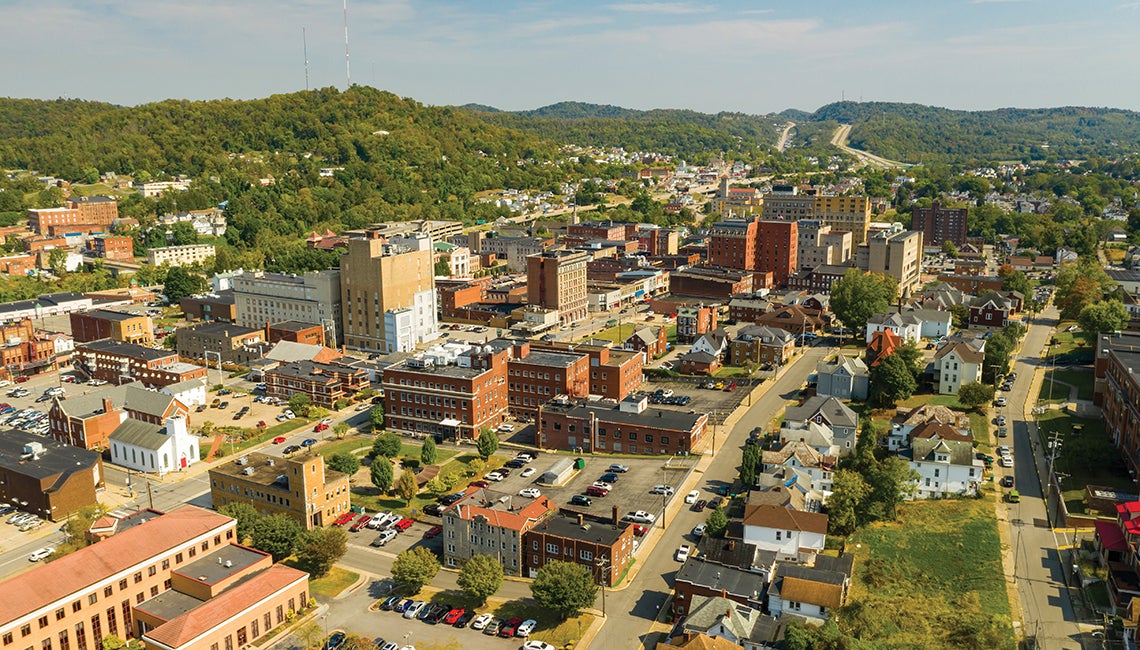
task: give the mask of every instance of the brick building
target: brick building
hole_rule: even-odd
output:
[[[698,447],[707,428],[708,414],[648,407],[646,398],[622,400],[616,407],[610,402],[582,400],[558,399],[544,405],[539,412],[536,440],[538,448],[567,450],[580,448],[586,452],[672,455],[681,452],[691,452]]]
[[[108,448],[107,440],[116,427],[128,418],[153,425],[160,425],[170,418],[182,417],[190,421],[190,410],[186,404],[172,396],[143,388],[133,383],[120,386],[110,387],[96,393],[74,396],[66,399],[54,398],[48,412],[49,436],[55,441],[81,448],[100,450]]]
[[[710,265],[720,267],[742,270],[755,270],[758,258],[757,249],[759,242],[759,216],[745,219],[728,219],[713,224],[709,230],[708,259]]]
[[[520,576],[524,574],[523,555],[525,551],[522,543],[526,533],[555,512],[556,506],[546,495],[533,499],[472,486],[467,488],[462,498],[447,508],[442,515],[443,525],[444,565],[450,567],[458,567],[476,554],[490,554],[500,562],[506,575]]]
[[[968,210],[964,208],[950,208],[942,206],[940,202],[934,200],[929,208],[915,206],[912,211],[912,220],[911,229],[923,233],[924,246],[928,247],[941,248],[944,242],[949,241],[958,246],[964,245],[967,240],[967,216]]]
[[[789,331],[765,326],[751,325],[740,329],[729,344],[730,356],[732,365],[743,366],[750,363],[759,366],[771,365],[780,366],[789,360],[795,348],[795,338]]]
[[[603,345],[577,344],[532,341],[530,345],[532,350],[553,350],[570,351],[589,355],[589,394],[620,401],[639,388],[644,381],[643,364],[643,355],[637,351],[619,349]]]
[[[0,438],[0,499],[21,504],[21,510],[51,521],[66,519],[81,508],[96,504],[96,492],[105,486],[101,455],[95,452],[53,442],[47,438],[11,428]],[[6,592],[6,599],[13,596]]]
[[[763,220],[758,223],[755,270],[768,271],[773,274],[772,283],[774,287],[781,288],[785,286],[789,275],[798,269],[798,228],[796,220]]]
[[[118,217],[117,201],[109,197],[101,196],[72,197],[67,200],[65,208],[28,209],[28,228],[40,234],[53,234],[76,232],[98,232],[108,229]]]
[[[134,262],[134,242],[132,237],[102,234],[93,237],[87,241],[87,250],[96,257],[112,261]]]
[[[155,341],[153,320],[148,315],[104,309],[86,312],[70,313],[70,320],[73,338],[78,342],[89,342],[101,339],[105,339],[146,346],[153,345]]]
[[[584,252],[557,249],[527,257],[527,291],[528,303],[549,309],[558,309],[561,324],[566,325],[578,322],[587,318],[587,265],[590,257]]]
[[[267,341],[273,343],[284,340],[304,344],[325,346],[326,342],[325,330],[322,326],[298,321],[284,321],[269,325],[266,329]]]
[[[236,298],[232,289],[213,293],[207,293],[184,297],[180,299],[179,304],[187,320],[192,321],[215,321],[233,323],[237,320]]]
[[[307,530],[328,525],[341,515],[350,510],[350,495],[349,476],[326,468],[323,457],[309,450],[304,450],[284,459],[259,453],[249,453],[227,461],[209,470],[212,501],[216,508],[231,503],[247,503],[263,514],[285,514],[296,520]]]
[[[576,563],[588,568],[594,576],[595,582],[613,587],[624,571],[633,553],[633,527],[620,525],[612,520],[606,521],[572,514],[549,517],[523,534],[523,555],[524,575],[531,578],[548,562],[561,561]]]
[[[511,414],[517,416],[534,417],[541,405],[556,396],[584,397],[588,394],[590,363],[590,357],[584,353],[531,349],[529,342],[523,341],[511,346],[511,358],[508,363],[508,403]]]
[[[702,335],[717,330],[718,310],[715,306],[700,305],[678,309],[676,322],[678,341],[691,342]]]
[[[646,360],[650,361],[665,353],[668,349],[667,331],[666,327],[644,327],[635,331],[624,343],[624,348],[643,352],[646,356]]]
[[[241,365],[247,365],[253,360],[262,358],[269,347],[265,340],[265,330],[250,328],[223,322],[207,322],[179,329],[177,333],[176,346],[178,354],[182,357],[209,362],[235,363]],[[314,326],[319,331],[321,326]]]
[[[368,373],[364,370],[334,363],[322,363],[302,360],[283,364],[264,373],[264,382],[266,386],[266,395],[286,400],[298,393],[307,395],[313,404],[326,408],[332,408],[337,400],[348,398],[369,386]]]
[[[491,276],[486,276],[481,278],[461,279],[436,279],[436,289],[442,318],[446,320],[451,319],[462,319],[466,317],[463,308],[487,301],[487,293],[491,283]]]
[[[69,358],[69,351],[73,346],[71,339],[65,335],[34,330],[33,320],[26,318],[0,324],[0,339],[6,343],[0,350],[0,361],[3,365],[1,372],[10,379],[19,376],[27,376],[54,371]],[[57,342],[59,336],[67,337],[63,341]]]
[[[728,269],[698,267],[672,272],[669,276],[669,292],[674,295],[727,300],[736,295],[753,293],[754,287],[754,274]]]
[[[206,368],[178,361],[178,353],[104,339],[76,345],[74,360],[74,365],[89,377],[117,384],[123,383],[124,379],[138,381],[147,386],[164,386],[198,378],[204,378],[207,374]]]

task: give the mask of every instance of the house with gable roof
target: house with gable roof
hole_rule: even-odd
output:
[[[957,394],[962,385],[981,381],[985,357],[985,339],[970,339],[968,340],[955,340],[939,347],[934,356],[934,366],[936,373],[937,390],[941,394]]]
[[[668,350],[667,331],[665,327],[644,327],[634,332],[623,344],[626,349],[644,352],[646,357],[645,362],[651,361]]]
[[[703,596],[697,595],[692,598],[689,615],[679,624],[685,635],[703,634],[715,639],[725,639],[747,650],[754,650],[778,647],[784,636],[785,624],[773,617],[763,614],[760,609],[741,604],[719,596]]]
[[[730,357],[733,365],[743,366],[749,363],[760,365],[772,364],[777,366],[782,365],[792,356],[795,346],[795,340],[792,334],[786,330],[760,325],[751,325],[740,328],[730,343]]]
[[[1140,559],[1137,555],[1137,549],[1140,542],[1140,500],[1116,504],[1117,517],[1115,522],[1099,520],[1095,522],[1095,542],[1100,558],[1100,564],[1108,569],[1108,577],[1106,581],[1113,604],[1118,608],[1130,607],[1135,608],[1140,601]]]
[[[807,399],[801,406],[787,408],[781,433],[782,437],[785,431],[806,430],[811,422],[821,425],[825,425],[831,430],[833,443],[839,449],[833,455],[844,456],[853,452],[856,445],[858,430],[858,416],[845,404],[835,397],[817,395]]]
[[[892,452],[909,445],[912,432],[921,425],[928,422],[935,422],[953,427],[959,430],[970,430],[969,418],[965,414],[940,405],[926,404],[910,410],[903,408],[897,410],[895,419],[891,422],[891,430],[887,438],[887,448]]]
[[[816,370],[817,380],[816,395],[831,396],[846,400],[867,400],[869,388],[869,370],[862,358],[839,355],[835,360],[819,362]]]
[[[891,311],[891,312],[875,314],[868,318],[866,323],[865,340],[870,344],[875,333],[887,330],[892,332],[905,342],[918,342],[921,337],[922,323],[920,319],[908,312]]]
[[[867,349],[866,356],[869,367],[875,367],[881,359],[885,358],[904,345],[904,340],[891,330],[882,330],[875,333],[868,344]]]
[[[911,441],[911,448],[900,451],[899,455],[909,462],[910,466],[918,475],[914,497],[921,499],[954,496],[975,496],[985,471],[984,461],[976,458],[972,442],[959,440],[948,440],[940,438],[916,438]]]
[[[821,623],[828,620],[832,612],[845,604],[850,584],[854,559],[849,553],[838,557],[818,555],[813,566],[802,566],[791,564],[780,564],[768,591],[768,609],[773,617],[785,622],[791,617],[814,623]]]
[[[980,294],[970,305],[968,322],[971,327],[1003,328],[1009,324],[1011,317],[1019,311],[1015,296],[1004,295],[996,290]]]
[[[825,514],[794,510],[780,506],[764,504],[758,505],[746,504],[742,524],[743,531],[742,538],[745,543],[755,545],[758,549],[774,551],[777,555],[777,561],[788,562],[811,563],[823,552],[829,517]]]
[[[803,441],[791,441],[784,444],[779,451],[762,451],[762,471],[768,473],[781,468],[791,468],[805,472],[810,478],[810,489],[822,493],[824,498],[831,492],[832,482],[832,476],[838,460],[833,456],[823,454]]]
[[[715,356],[719,359],[723,359],[728,350],[729,344],[729,340],[725,330],[719,328],[699,336],[694,341],[690,351],[694,353],[701,352]]]

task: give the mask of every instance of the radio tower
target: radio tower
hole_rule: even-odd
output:
[[[346,70],[346,80],[348,88],[351,88],[351,81],[349,61],[349,34],[347,18],[347,0],[343,0],[344,29],[345,35],[345,48]]]
[[[309,89],[309,61],[307,55],[307,41],[306,28],[303,27],[303,45],[306,87],[306,91],[310,90]]]

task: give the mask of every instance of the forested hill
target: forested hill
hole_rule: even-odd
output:
[[[849,145],[890,159],[914,162],[961,162],[975,160],[1016,160],[1055,157],[1062,159],[1084,159],[1094,156],[1113,158],[1140,151],[1140,113],[1109,108],[1068,107],[1037,109],[1008,108],[989,111],[963,111],[913,104],[869,102],[841,102],[823,106],[811,115],[812,121],[839,121],[853,124]]]
[[[659,109],[643,111],[614,106],[572,102],[563,102],[529,111],[508,112],[481,105],[469,105],[462,107],[489,122],[538,135],[545,138],[587,146],[623,147],[627,150],[660,152],[690,158],[702,153],[719,152],[747,154],[759,148],[771,147],[778,136],[777,124],[785,120],[768,116],[726,112],[710,114],[678,109]]]

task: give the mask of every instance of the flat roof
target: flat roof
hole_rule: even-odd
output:
[[[241,572],[269,556],[267,553],[236,544],[218,547],[216,551],[208,554],[171,572],[205,584],[212,585]]]
[[[592,414],[600,422],[635,425],[675,431],[691,431],[706,414],[685,411],[655,408],[647,408],[639,413],[635,412],[621,411],[619,407],[611,402],[593,401],[586,400],[576,401],[571,400],[565,403],[551,402],[543,407],[542,413],[555,413],[588,420]]]
[[[519,359],[513,359],[511,362],[532,365],[567,368],[588,356],[584,353],[578,354],[568,352],[536,351],[531,351],[526,356]]]
[[[624,533],[624,528],[620,528],[611,524],[600,523],[596,520],[584,520],[582,524],[579,524],[576,517],[564,516],[555,516],[547,519],[535,526],[532,531],[549,534],[564,538],[591,542],[611,547]]]
[[[172,357],[177,357],[177,353],[173,351],[155,349],[134,344],[126,343],[109,339],[100,339],[78,345],[77,349],[84,349],[151,361]]]
[[[203,604],[205,601],[172,589],[170,589],[136,606],[134,608],[152,615],[164,621],[169,621]]]
[[[14,429],[10,429],[0,434],[0,467],[14,474],[40,479],[91,467],[99,461],[100,453],[69,445],[59,444],[49,438]],[[30,443],[38,443],[43,446],[43,452],[38,458],[24,457],[24,446]]]
[[[264,332],[259,328],[252,328],[219,321],[213,321],[190,326],[182,329],[190,332],[233,337],[249,335],[255,333]]]

